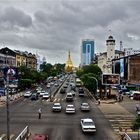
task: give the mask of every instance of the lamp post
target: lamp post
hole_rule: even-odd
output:
[[[7,72],[6,73],[6,105],[7,119],[7,140],[10,140],[10,123],[9,110],[9,90],[8,92],[9,88],[9,76]],[[8,67],[7,62],[7,57],[8,51],[6,51],[6,67]]]

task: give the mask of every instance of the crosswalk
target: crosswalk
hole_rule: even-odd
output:
[[[119,114],[121,115],[115,115],[117,114],[113,115],[109,114],[108,115],[106,114],[105,116],[109,121],[115,132],[121,132],[119,131],[130,133],[128,132],[132,132],[131,126],[132,128],[132,123],[135,119],[135,116],[130,114],[131,115],[126,115],[126,116]]]
[[[0,134],[0,140],[7,140],[7,136],[4,132],[4,134]],[[10,140],[15,140],[16,136],[15,138],[15,134],[10,134]]]
[[[61,102],[65,100],[65,98],[61,99],[62,98],[51,98],[53,99],[48,98],[50,99],[45,100],[47,99],[41,100],[45,102],[51,102],[49,101],[54,102]]]

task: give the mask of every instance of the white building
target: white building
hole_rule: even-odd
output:
[[[103,73],[112,73],[112,59],[117,58],[119,58],[124,56],[124,52],[123,51],[115,50],[115,41],[112,36],[109,36],[107,40],[106,39],[107,52],[101,53],[98,57],[98,65],[101,69]]]
[[[124,48],[124,50],[125,56],[134,55],[135,54],[139,54],[140,52],[140,50],[135,50],[132,48]]]

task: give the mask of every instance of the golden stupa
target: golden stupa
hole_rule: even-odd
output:
[[[65,71],[69,73],[72,72],[73,72],[73,65],[70,54],[70,52],[69,50],[68,58],[67,62],[66,60]]]

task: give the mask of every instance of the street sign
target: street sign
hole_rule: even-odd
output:
[[[119,85],[120,83],[120,75],[118,74],[102,74],[102,84],[105,85]]]

